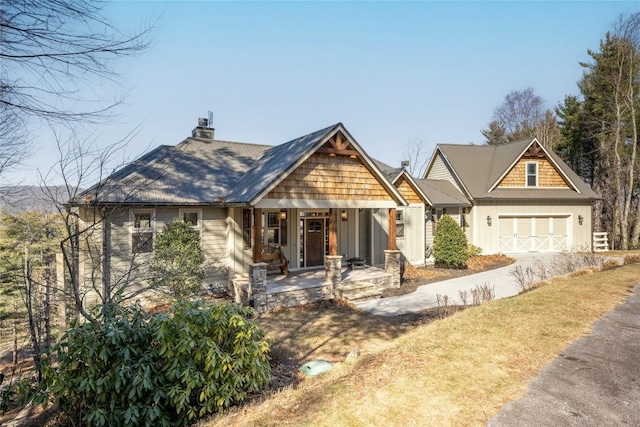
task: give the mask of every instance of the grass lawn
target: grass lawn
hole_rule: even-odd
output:
[[[332,371],[279,389],[266,396],[202,422],[200,426],[419,426],[429,425],[444,426],[484,425],[505,403],[523,396],[528,382],[547,363],[573,341],[589,333],[594,322],[622,301],[639,281],[640,264],[632,264],[606,271],[559,278],[530,292],[513,298],[489,302],[461,311],[445,319],[435,321],[433,312],[420,316],[389,319],[367,315],[345,306],[317,305],[315,309],[299,308],[265,314],[258,319],[274,343],[274,364],[298,363],[321,358],[337,363]],[[362,354],[355,362],[344,362],[345,357],[357,344]]]

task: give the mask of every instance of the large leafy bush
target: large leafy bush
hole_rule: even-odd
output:
[[[163,369],[168,398],[179,417],[179,424],[186,425],[191,421],[206,414],[222,409],[235,401],[243,400],[249,392],[257,391],[269,380],[270,368],[268,357],[269,345],[264,339],[264,334],[257,324],[249,319],[253,309],[233,304],[222,304],[206,307],[200,302],[180,302],[173,307],[173,316],[162,322],[156,332],[159,354],[164,362]]]
[[[213,412],[245,398],[248,392],[256,391],[268,382],[270,371],[268,355],[269,347],[259,326],[249,318],[251,309],[229,304],[216,305],[208,307],[199,302],[179,302],[172,309],[174,315],[149,317],[139,306],[104,310],[96,323],[74,324],[53,349],[57,359],[55,364],[45,363],[40,401],[53,400],[73,425],[101,426],[182,426],[191,424],[199,417]]]
[[[436,232],[434,238],[434,249],[433,253],[436,265],[447,267],[460,268],[465,268],[465,264],[469,257],[466,237],[460,226],[456,223],[454,219],[445,214],[438,222]]]

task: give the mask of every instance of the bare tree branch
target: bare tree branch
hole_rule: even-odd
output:
[[[86,90],[96,81],[116,83],[119,77],[113,66],[113,61],[117,58],[139,54],[149,46],[152,26],[147,26],[138,32],[126,34],[114,27],[102,14],[105,1],[88,2],[81,0],[49,0],[45,2],[30,0],[0,0],[0,99],[0,174],[20,163],[29,153],[28,146],[29,139],[26,124],[32,119],[68,125],[72,123],[96,123],[109,117],[115,106],[121,104],[124,94],[106,103],[103,98]]]

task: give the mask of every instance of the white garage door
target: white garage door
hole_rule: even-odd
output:
[[[568,224],[569,216],[564,215],[562,216],[498,216],[498,249],[500,252],[559,251],[565,250],[569,247]]]

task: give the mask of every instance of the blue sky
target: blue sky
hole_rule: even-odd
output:
[[[267,144],[278,144],[341,121],[370,155],[395,166],[400,164],[407,140],[422,141],[429,155],[437,143],[483,143],[480,131],[490,120],[493,112],[508,92],[533,87],[551,109],[568,94],[578,94],[576,83],[583,73],[579,61],[588,61],[587,49],[598,50],[599,42],[621,13],[637,12],[640,2],[151,2],[119,1],[108,4],[105,12],[117,27],[132,31],[150,20],[158,19],[151,48],[140,56],[117,61],[116,69],[123,74],[122,87],[128,91],[126,104],[120,107],[118,120],[87,129],[103,146],[118,140],[138,125],[141,129],[128,148],[129,159],[161,144],[176,144],[189,135],[196,122],[212,110],[217,139]],[[35,182],[35,169],[47,170],[56,157],[55,144],[45,128],[34,128],[36,154],[15,178],[27,183]],[[114,98],[113,87],[92,89],[106,99]]]

